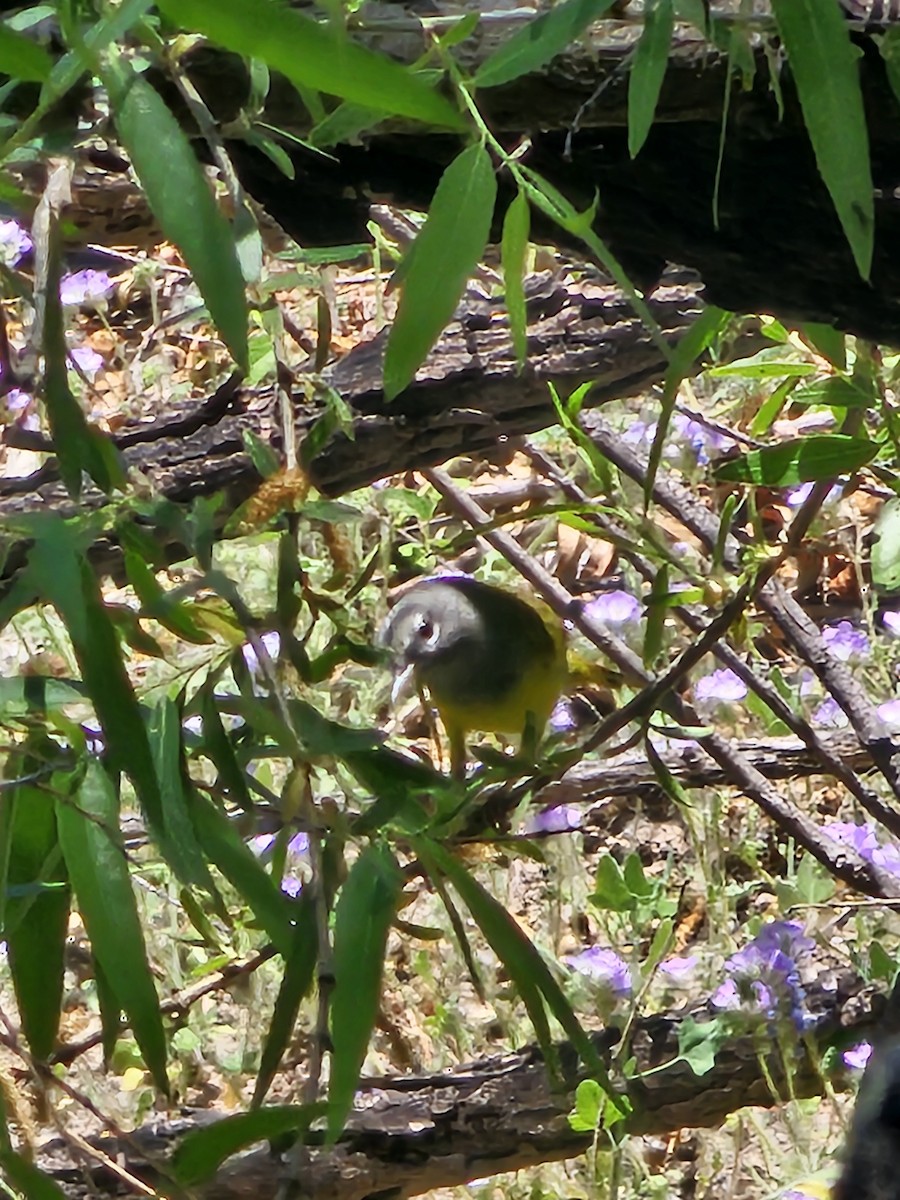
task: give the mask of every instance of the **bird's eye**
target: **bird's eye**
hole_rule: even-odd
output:
[[[419,641],[426,645],[433,645],[437,637],[437,627],[434,621],[425,615],[421,615],[417,621],[416,632]]]

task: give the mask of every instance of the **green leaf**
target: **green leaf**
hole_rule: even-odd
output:
[[[819,404],[838,408],[867,407],[873,404],[875,400],[870,380],[849,378],[845,376],[835,375],[795,388],[791,393],[791,404]]]
[[[467,281],[482,255],[490,231],[497,187],[490,156],[481,144],[473,144],[461,153],[445,170],[436,190],[426,222],[408,252],[411,257],[395,319],[388,339],[384,364],[384,391],[387,399],[392,400],[409,384],[437,338],[451,318]]]
[[[33,1055],[40,1060],[48,1059],[56,1044],[63,996],[64,957],[70,907],[68,877],[59,847],[53,791],[22,783],[5,796],[0,814],[7,864],[4,892],[6,898],[2,931],[8,947],[10,969],[22,1025]],[[11,755],[6,764],[6,777],[25,777],[59,754],[59,748],[47,738],[36,736],[30,740],[30,752]],[[33,884],[37,891],[17,897],[16,890]],[[54,776],[54,790],[63,788],[61,773]]]
[[[575,1103],[573,1111],[568,1114],[568,1121],[571,1128],[577,1132],[595,1133],[600,1125],[604,1093],[597,1081],[590,1079],[580,1081],[577,1087],[575,1095]]]
[[[143,557],[132,549],[125,549],[125,566],[129,581],[142,605],[142,615],[156,620],[178,637],[192,644],[201,645],[211,644],[214,639],[196,623],[191,614],[189,607],[170,596],[158,581],[154,572]]]
[[[663,646],[667,613],[667,605],[663,602],[669,597],[669,563],[662,563],[654,577],[647,605],[647,619],[642,654],[644,665],[651,668],[657,661],[661,653]]]
[[[728,1039],[728,1033],[723,1022],[718,1019],[701,1023],[696,1022],[692,1017],[686,1017],[679,1026],[678,1034],[679,1057],[688,1064],[696,1076],[703,1076],[713,1069],[717,1051]]]
[[[300,1004],[312,987],[318,954],[318,942],[314,896],[310,889],[304,889],[301,894],[296,913],[296,924],[291,952],[287,958],[270,1025],[266,1035],[251,1103],[252,1108],[261,1105],[293,1036]]]
[[[64,798],[57,801],[56,810],[59,838],[81,915],[95,956],[118,1003],[127,1016],[145,1062],[159,1090],[167,1095],[166,1044],[156,991],[147,960],[146,949],[119,827],[119,800],[105,769],[95,760],[90,760],[75,804]]]
[[[813,349],[834,365],[837,369],[842,371],[846,369],[846,335],[842,332],[829,325],[815,322],[805,322],[800,328],[801,336]],[[893,31],[900,33],[900,29]]]
[[[203,733],[201,752],[209,758],[219,773],[218,785],[226,789],[230,802],[237,804],[245,813],[252,813],[254,806],[245,775],[236,755],[230,738],[226,732],[217,708],[213,688],[205,686],[201,700],[201,713]]]
[[[60,235],[56,220],[52,217],[47,250],[46,285],[43,294],[44,399],[50,432],[59,465],[60,475],[70,495],[76,499],[81,495],[82,473],[87,473],[102,491],[108,492],[125,484],[125,473],[114,445],[103,433],[89,424],[79,402],[69,387],[63,312],[59,297],[60,265]]]
[[[759,486],[783,487],[805,482],[832,479],[855,471],[876,457],[879,446],[870,440],[836,434],[790,440],[775,446],[763,448],[717,466],[714,472],[716,478],[723,481],[748,483]]]
[[[877,592],[890,594],[900,591],[900,498],[895,497],[887,501],[883,506],[874,524],[871,559],[872,582]]]
[[[294,907],[242,840],[232,822],[206,797],[195,793],[191,811],[197,836],[204,848],[206,855],[229,881],[255,915],[269,938],[284,957],[290,956],[294,935],[291,919]]]
[[[241,371],[248,370],[247,317],[244,282],[231,228],[216,203],[191,146],[171,112],[155,90],[142,77],[135,74],[124,55],[109,59],[103,78],[111,100],[117,131],[165,236],[180,249],[213,320]]]
[[[569,1003],[539,952],[506,908],[485,890],[460,863],[435,842],[420,837],[414,841],[415,848],[425,863],[430,859],[450,881],[469,909],[491,947],[506,967],[523,997],[545,1054],[551,1064],[556,1058],[543,1009],[544,1002],[560,1024],[591,1073],[595,1075],[621,1112],[626,1112],[628,1098],[617,1096],[597,1050],[581,1026]],[[541,1003],[535,1005],[534,992]]]
[[[396,910],[403,877],[391,852],[385,846],[371,845],[356,860],[340,892],[336,905],[334,931],[334,962],[335,984],[331,1007],[331,1025],[333,1049],[329,1095],[328,1131],[330,1140],[336,1140],[351,1109],[362,1065],[379,1008],[384,957],[388,932]]]
[[[530,226],[530,211],[526,195],[520,190],[506,211],[503,226],[501,244],[501,259],[510,332],[519,370],[523,369],[527,356],[527,322],[524,289],[524,276]]]
[[[621,869],[615,859],[607,852],[598,862],[594,891],[589,898],[592,904],[599,909],[620,912],[631,911],[634,907],[634,898],[631,890],[625,880]]]
[[[44,48],[32,39],[10,29],[8,25],[0,23],[0,72],[24,81],[43,82],[49,78],[53,65],[51,57]]]
[[[874,193],[869,160],[869,143],[858,72],[859,53],[853,46],[841,6],[814,0],[772,0],[772,9],[783,41],[820,174],[831,196],[862,278],[869,279],[874,241]]]
[[[245,58],[256,57],[283,74],[297,87],[315,89],[371,108],[410,117],[429,124],[459,130],[465,126],[453,105],[409,70],[349,40],[342,29],[315,21],[270,0],[255,0],[251,7],[242,0],[160,0],[159,7],[177,25],[197,31]]]
[[[705,373],[712,378],[736,377],[752,379],[763,379],[789,377],[802,377],[815,375],[820,371],[816,364],[802,361],[776,360],[770,357],[771,351],[766,349],[749,358],[711,368]]]
[[[0,1150],[0,1166],[3,1170],[4,1179],[8,1186],[27,1200],[66,1200],[66,1194],[53,1179],[27,1159],[7,1146],[2,1146]]]
[[[505,83],[536,70],[566,49],[591,23],[601,17],[611,6],[614,0],[564,0],[523,27],[482,63],[475,76],[476,87],[492,87]]]
[[[116,632],[102,598],[96,576],[87,560],[75,526],[50,513],[32,518],[34,542],[29,557],[28,572],[40,595],[56,607],[69,633],[86,688],[103,728],[113,768],[125,771],[133,782],[144,813],[152,829],[161,835],[163,830],[161,801],[144,723],[125,669]]]
[[[0,678],[0,709],[6,717],[31,712],[48,712],[74,704],[84,704],[87,697],[86,688],[78,681],[37,675],[33,676],[11,676]]]
[[[691,370],[696,360],[710,347],[725,328],[730,318],[730,313],[714,306],[707,306],[674,348],[666,372],[660,411],[648,461],[648,468],[644,486],[645,506],[650,506],[656,475],[662,458],[671,418],[681,384]]]
[[[188,784],[182,756],[182,738],[181,715],[178,707],[169,697],[163,697],[150,705],[147,724],[148,735],[161,797],[164,840],[161,847],[167,861],[182,884],[199,886],[210,896],[219,912],[224,916],[225,908],[206,863],[202,848],[196,836],[190,812],[193,793]]]
[[[660,92],[668,64],[668,55],[674,27],[674,14],[672,0],[649,0],[644,9],[644,26],[634,54],[628,89],[628,142],[630,155],[634,159],[642,147],[652,125]]]
[[[299,1106],[273,1106],[224,1118],[186,1135],[174,1151],[171,1163],[176,1178],[183,1185],[188,1187],[200,1184],[214,1175],[219,1165],[232,1155],[249,1146],[291,1132],[305,1132],[313,1121],[324,1113],[326,1107],[324,1102]]]

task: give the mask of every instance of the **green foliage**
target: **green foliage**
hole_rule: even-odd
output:
[[[373,844],[360,854],[339,894],[335,912],[334,951],[335,988],[331,1006],[333,1051],[329,1095],[328,1131],[331,1139],[337,1139],[353,1101],[361,1068],[379,1007],[384,956],[388,931],[396,912],[402,877],[394,856],[384,845]]]
[[[586,29],[589,24],[603,15],[615,0],[565,0],[539,16],[515,34],[481,64],[475,76],[476,87],[492,87],[509,82],[539,68],[560,53]]]
[[[817,0],[772,0],[772,6],[788,58],[819,170],[831,196],[862,278],[869,279],[874,243],[874,192],[869,161],[867,128],[858,78],[858,53],[850,42],[849,30],[839,5],[823,5]]]
[[[628,135],[629,153],[635,158],[643,145],[651,128],[660,92],[668,64],[668,57],[674,26],[675,15],[672,0],[650,0],[645,8],[644,25],[636,50],[629,80],[628,107]]]
[[[404,260],[402,296],[387,344],[384,366],[384,391],[387,399],[394,399],[410,382],[439,334],[450,319],[467,281],[482,255],[488,238],[496,194],[496,182],[489,154],[482,145],[474,144],[461,153],[445,171],[438,186],[426,222]]]
[[[841,474],[855,471],[874,459],[879,449],[878,443],[868,439],[835,434],[795,439],[764,448],[722,464],[716,468],[716,477],[721,481],[749,483],[759,486],[785,487],[805,482],[834,479]]]

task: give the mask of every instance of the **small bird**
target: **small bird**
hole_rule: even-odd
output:
[[[403,593],[381,628],[377,639],[403,670],[402,678],[411,673],[420,692],[426,692],[441,718],[450,742],[451,773],[460,779],[465,777],[466,737],[471,730],[521,734],[523,753],[534,752],[548,718],[568,678],[565,639],[561,625],[549,625],[530,603],[502,589],[462,576],[425,578]]]

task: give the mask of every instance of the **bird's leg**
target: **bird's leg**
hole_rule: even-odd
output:
[[[467,754],[464,730],[457,726],[446,728],[450,744],[450,759],[451,775],[454,779],[465,781],[466,775],[466,766]]]

